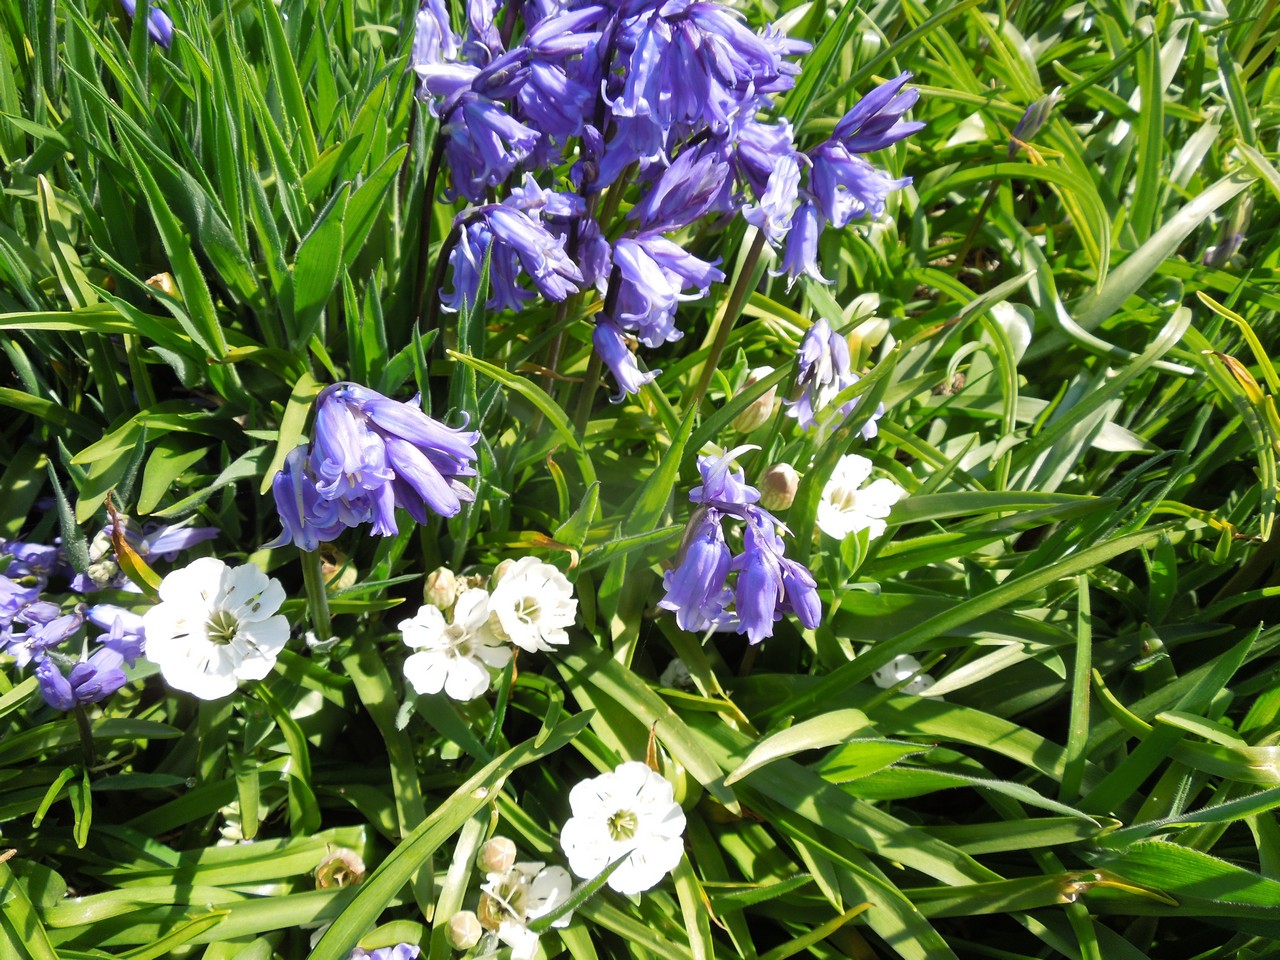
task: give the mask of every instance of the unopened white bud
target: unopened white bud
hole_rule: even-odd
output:
[[[761,493],[759,505],[766,510],[775,511],[785,510],[790,507],[795,498],[800,478],[798,473],[790,464],[780,463],[768,468],[757,483]]]
[[[772,414],[777,392],[776,384],[755,400],[732,421],[733,428],[742,433],[749,433],[764,425]],[[748,389],[774,373],[774,367],[764,366],[751,370],[742,389]]]
[[[517,852],[516,844],[508,838],[501,836],[495,836],[482,845],[478,853],[477,862],[480,869],[487,873],[508,873],[514,865]]]
[[[458,950],[467,950],[475,946],[479,941],[484,932],[475,912],[464,910],[455,914],[449,919],[447,927],[447,938],[451,946]]]
[[[425,603],[443,610],[447,610],[452,607],[457,598],[459,591],[458,579],[452,571],[444,567],[440,567],[428,575],[425,582],[423,595]]]

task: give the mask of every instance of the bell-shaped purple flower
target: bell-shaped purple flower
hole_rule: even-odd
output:
[[[813,164],[810,175],[810,189],[823,215],[833,227],[842,228],[853,220],[868,217],[875,218],[883,214],[888,194],[911,183],[911,177],[892,178],[837,141],[828,140],[810,153]]]
[[[147,31],[150,39],[167,49],[171,46],[174,30],[173,21],[156,2],[149,4],[147,16]],[[135,17],[137,5],[136,0],[120,0],[121,6],[130,18]]]
[[[669,167],[665,168],[644,197],[628,212],[628,219],[639,220],[641,232],[658,233],[680,229],[693,223],[724,200],[728,186],[729,164],[713,152],[686,147]]]
[[[60,646],[79,630],[85,619],[82,611],[78,609],[68,614],[62,614],[57,605],[46,601],[37,601],[29,605],[18,614],[15,621],[26,625],[23,633],[13,633],[9,636],[6,651],[9,655],[13,656],[18,666],[23,667]]]
[[[597,354],[610,371],[618,385],[618,393],[611,398],[615,402],[620,402],[626,395],[639,393],[642,387],[653,380],[662,371],[658,370],[641,371],[622,331],[605,317],[597,322],[593,335],[593,345]]]
[[[732,567],[739,572],[735,588],[735,609],[739,622],[739,633],[746,633],[749,643],[755,644],[772,635],[775,623],[782,615],[780,607],[785,597],[781,566],[778,561],[778,552],[772,541],[777,537],[770,531],[765,531],[759,524],[749,523],[744,534],[744,552],[733,560]]]
[[[693,502],[745,519],[749,514],[744,508],[759,501],[761,495],[757,488],[746,483],[745,474],[741,468],[733,470],[732,465],[737,457],[746,451],[760,449],[754,445],[743,445],[730,450],[718,457],[705,455],[698,458],[698,467],[702,480],[701,484],[691,489],[689,499]]]
[[[724,273],[712,264],[698,259],[672,241],[660,236],[646,235],[639,237],[618,239],[613,248],[613,267],[619,271],[621,285],[613,318],[621,328],[635,332],[640,340],[651,347],[679,339],[684,334],[674,326],[675,309],[680,301],[705,296],[712,282],[724,281]],[[697,290],[694,294],[684,293],[690,289]]]
[[[857,383],[860,378],[852,369],[848,343],[845,337],[832,331],[826,320],[820,318],[811,327],[802,341],[798,352],[799,366],[796,385],[801,394],[795,401],[786,401],[787,415],[797,420],[802,429],[809,430],[817,426],[816,414],[826,408],[845,390]],[[876,411],[862,428],[861,433],[865,439],[873,439],[878,433],[877,421],[885,412],[881,403]],[[858,405],[860,397],[843,403],[839,410],[840,420],[847,418]]]
[[[789,277],[788,288],[801,276],[807,276],[823,284],[832,282],[822,276],[818,263],[818,246],[823,228],[822,217],[812,200],[805,200],[793,214],[778,273],[784,273]]]
[[[315,435],[310,449],[300,447],[291,452],[273,482],[273,492],[284,531],[269,547],[291,542],[306,550],[316,549],[319,543],[334,539],[342,528],[370,523],[373,535],[392,535],[398,531],[394,513],[396,508],[404,509],[419,522],[425,522],[429,512],[452,517],[475,495],[460,478],[474,476],[475,445],[479,433],[444,426],[423,413],[416,400],[402,404],[355,383],[343,382],[326,387],[317,398]]]
[[[912,72],[904,72],[897,77],[882,84],[864,97],[837,123],[831,138],[838,141],[851,153],[867,153],[882,149],[920,130],[926,125],[922,122],[901,120],[902,115],[919,100],[919,91],[915,89],[906,90],[902,89],[912,76]]]
[[[726,582],[730,568],[731,556],[721,528],[721,515],[716,509],[702,509],[692,518],[683,551],[676,568],[664,574],[665,594],[658,606],[675,612],[677,623],[681,629],[699,633],[716,625],[733,599],[733,595]]]
[[[743,207],[743,216],[746,221],[761,230],[769,243],[775,248],[785,239],[792,226],[793,216],[799,204],[800,167],[795,155],[790,154],[779,157],[758,205]]]
[[[119,652],[106,647],[100,647],[90,657],[75,664],[66,676],[51,657],[44,657],[36,665],[35,674],[43,697],[50,707],[69,712],[77,706],[101,701],[122,687],[127,679],[121,667],[123,660]]]

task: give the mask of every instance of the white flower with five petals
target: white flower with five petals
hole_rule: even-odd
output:
[[[205,557],[165,576],[158,589],[161,602],[144,613],[142,623],[146,637],[145,658],[157,664],[167,685],[209,701],[230,695],[241,680],[260,680],[268,675],[290,634],[287,618],[275,614],[286,597],[282,585],[253,564],[230,567],[220,559]]]
[[[524,557],[502,570],[489,598],[488,628],[497,636],[529,652],[547,651],[568,643],[566,628],[574,623],[577,607],[572,585],[557,568],[534,557]]]
[[[436,606],[423,605],[413,619],[402,621],[398,625],[405,643],[418,651],[405,659],[404,670],[406,679],[419,694],[434,694],[442,691],[454,700],[469,701],[488,691],[491,679],[489,668],[501,669],[511,660],[511,647],[488,630],[489,598],[484,589],[468,589],[459,596],[454,607],[452,623],[447,625],[442,611]]]
[[[881,478],[864,487],[872,471],[872,461],[865,457],[851,454],[841,457],[822,493],[816,516],[816,525],[825,533],[837,540],[842,540],[850,534],[866,529],[873,540],[884,533],[892,506],[906,496],[906,491],[892,480]]]
[[[669,782],[642,762],[625,762],[611,772],[580,782],[569,793],[572,815],[561,830],[561,844],[573,873],[585,879],[595,878],[613,862],[625,858],[607,880],[608,887],[622,894],[640,893],[653,887],[677,866],[683,854],[682,836],[687,821]]]

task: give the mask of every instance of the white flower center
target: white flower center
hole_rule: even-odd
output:
[[[848,486],[840,486],[831,491],[830,501],[833,507],[843,512],[856,512],[858,495],[859,491],[855,488]]]
[[[532,596],[527,596],[518,601],[514,606],[515,615],[522,621],[531,624],[537,620],[540,614],[540,605],[537,599]]]
[[[639,819],[635,813],[629,810],[619,810],[608,818],[607,825],[611,839],[618,842],[632,839],[638,830]]]
[[[206,635],[211,642],[222,645],[231,643],[237,635],[240,625],[238,618],[231,611],[223,610],[213,610],[206,621]]]

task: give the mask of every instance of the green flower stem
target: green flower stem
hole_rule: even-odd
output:
[[[92,728],[87,714],[82,704],[77,704],[72,712],[74,716],[84,756],[86,769],[93,769],[97,764],[97,759]]]
[[[574,416],[574,424],[578,435],[583,436],[589,419],[595,394],[599,384],[602,365],[598,354],[593,350],[590,356],[579,393],[577,406]]]
[[[724,309],[716,321],[715,335],[708,355],[702,366],[699,378],[694,388],[686,395],[684,404],[686,411],[700,404],[706,393],[727,343],[730,334],[740,314],[751,289],[753,276],[765,243],[764,234],[758,230],[739,272]]]
[[[300,551],[305,587],[312,626],[318,640],[323,641],[333,636],[332,625],[319,551]]]

